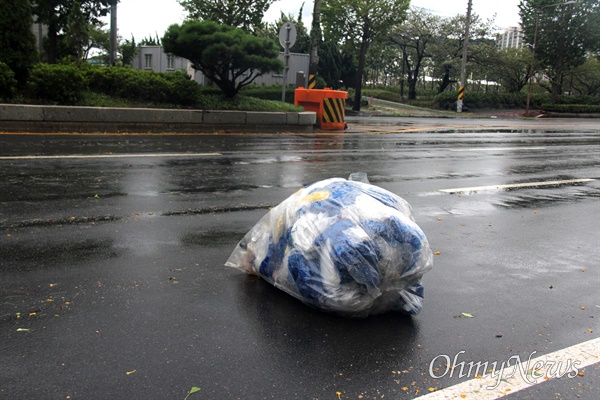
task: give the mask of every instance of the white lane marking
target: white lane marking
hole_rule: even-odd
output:
[[[576,379],[581,370],[586,367],[600,362],[600,338],[597,338],[535,358],[524,360],[522,365],[516,364],[500,372],[483,377],[472,379],[450,387],[439,390],[417,398],[418,400],[481,399],[494,400],[555,378],[563,372],[566,379]],[[565,365],[571,365],[567,371]],[[561,371],[556,371],[559,366]]]
[[[87,159],[110,158],[125,158],[158,157],[195,157],[216,156],[223,155],[220,153],[149,153],[147,154],[115,154],[93,155],[54,155],[32,156],[0,156],[0,160],[15,160],[44,159]]]
[[[545,147],[482,147],[478,148],[463,148],[465,149],[458,148],[448,149],[453,152],[474,151],[509,151],[532,150],[543,150],[548,149]]]
[[[438,191],[450,194],[458,193],[463,192],[472,192],[490,190],[497,190],[514,188],[535,187],[544,186],[559,185],[563,185],[590,182],[595,180],[593,179],[573,179],[571,180],[545,181],[537,182],[533,182],[514,184],[496,185],[473,187],[458,188],[448,189],[441,189]]]

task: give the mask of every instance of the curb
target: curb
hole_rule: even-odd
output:
[[[311,132],[315,130],[316,112],[267,112],[188,110],[175,110],[138,108],[49,106],[0,104],[0,132],[25,132],[34,133],[57,132],[90,133],[181,133],[214,132],[240,133],[247,132]]]

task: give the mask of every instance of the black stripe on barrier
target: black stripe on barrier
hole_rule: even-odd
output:
[[[308,85],[308,89],[314,89],[316,85],[316,75],[312,74],[309,75]]]
[[[324,98],[324,111],[322,117],[323,122],[344,122],[344,104],[345,100],[340,98]]]

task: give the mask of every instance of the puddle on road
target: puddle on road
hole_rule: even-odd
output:
[[[114,240],[110,238],[100,238],[96,239],[85,239],[77,241],[64,241],[57,243],[33,243],[29,241],[17,242],[10,244],[3,245],[0,254],[0,258],[6,261],[2,268],[17,268],[22,271],[45,268],[50,265],[58,265],[67,264],[71,266],[77,266],[79,263],[96,259],[106,259],[117,257],[119,253],[114,246]]]
[[[181,237],[181,243],[187,246],[200,246],[224,244],[232,244],[232,247],[243,238],[247,232],[235,231],[205,231],[201,232],[187,233]]]
[[[537,208],[546,207],[562,203],[576,202],[591,198],[600,198],[600,188],[595,188],[583,186],[576,186],[574,187],[566,188],[548,193],[547,192],[541,193],[537,191],[534,193],[530,190],[524,193],[518,193],[513,190],[505,192],[501,198],[494,201],[494,205],[504,208]]]

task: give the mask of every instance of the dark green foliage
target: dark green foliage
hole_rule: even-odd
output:
[[[181,25],[175,24],[170,26],[162,40],[165,52],[190,60],[194,69],[199,70],[219,87],[227,97],[233,97],[244,87],[252,83],[256,78],[264,73],[273,71],[280,72],[283,68],[283,63],[277,59],[279,51],[275,43],[269,39],[259,38],[246,33],[240,29],[218,24],[210,21],[187,21]]]
[[[17,82],[14,76],[13,71],[9,68],[7,64],[0,62],[0,101],[11,98],[15,95],[17,88]]]
[[[85,77],[80,69],[73,65],[59,65],[43,64],[39,63],[33,67],[29,81],[29,90],[32,97],[42,101],[64,105],[72,105],[78,102],[87,88]]]
[[[121,61],[122,61],[123,66],[129,66],[132,64],[133,60],[137,54],[137,46],[135,40],[132,34],[131,40],[125,39],[120,46],[120,52],[122,57]]]
[[[600,114],[600,105],[573,104],[542,104],[541,109],[544,111],[550,112],[573,113],[593,113]]]
[[[275,0],[177,0],[180,4],[188,13],[188,20],[210,21],[242,29],[247,32],[255,32],[263,28],[263,16]]]
[[[552,102],[559,104],[558,97],[564,91],[565,79],[571,69],[584,63],[588,53],[594,53],[600,51],[600,0],[580,0],[576,3],[565,4],[551,0],[522,0],[519,6],[521,19],[526,41],[531,44],[535,41],[536,66],[542,69],[550,78],[552,86]]]
[[[69,54],[62,53],[69,46],[59,43],[64,41],[69,17],[75,5],[73,0],[45,0],[32,2],[32,8],[33,14],[37,16],[37,21],[43,23],[48,26],[47,57],[49,63],[56,63],[57,59]],[[99,18],[108,14],[113,1],[118,3],[119,0],[80,0],[79,7],[84,19],[87,23],[96,25],[100,23]]]
[[[282,88],[280,84],[266,87],[254,86],[249,86],[243,89],[240,93],[246,96],[257,98],[265,100],[281,101],[282,93]],[[287,103],[294,103],[294,87],[287,87],[285,99]]]
[[[466,92],[464,98],[464,103],[466,107],[470,109],[483,108],[524,108],[526,101],[526,93],[480,93]],[[454,109],[458,96],[457,91],[446,91],[434,97],[434,104],[440,109]],[[541,99],[537,98],[540,96],[532,96],[532,104],[541,104]]]
[[[339,46],[336,42],[330,40],[321,43],[319,49],[319,63],[317,67],[317,78],[321,78],[325,81],[325,85],[328,87],[337,89],[344,85],[339,82],[343,80],[342,78],[342,68],[346,67],[342,58]]]
[[[158,103],[170,103],[185,106],[194,106],[198,99],[199,85],[182,72],[168,73],[157,73],[150,71],[134,70],[130,68],[116,67],[97,67],[89,66],[84,70],[91,91],[125,99]]]
[[[518,93],[475,93],[466,91],[464,99],[465,105],[469,108],[473,109],[482,108],[497,108],[501,109],[506,108],[525,108],[526,102],[526,93],[522,92]],[[600,97],[592,96],[570,96],[562,95],[558,97],[558,103],[563,105],[574,104],[600,105]],[[447,91],[438,95],[434,99],[434,104],[441,109],[453,109],[457,99],[457,91]],[[544,94],[534,94],[531,98],[531,108],[538,109],[542,108],[542,104],[550,103],[551,99],[549,92]]]
[[[20,85],[24,85],[29,74],[30,69],[37,60],[37,51],[35,47],[35,38],[31,30],[32,22],[31,7],[28,0],[0,0],[0,62],[7,64],[14,74],[14,77]]]

